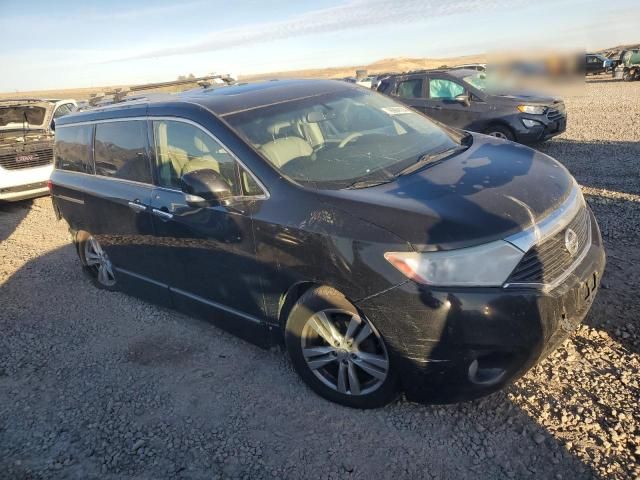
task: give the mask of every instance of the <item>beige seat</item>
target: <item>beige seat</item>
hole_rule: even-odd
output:
[[[271,163],[280,168],[290,161],[296,158],[310,156],[313,152],[312,147],[304,140],[296,136],[279,138],[262,145],[259,149],[267,158]]]
[[[197,170],[206,169],[212,169],[220,173],[219,163],[215,160],[205,142],[199,137],[194,137],[194,143],[195,149],[202,154],[196,157],[190,157],[187,151],[174,146],[169,145],[167,131],[167,123],[160,123],[157,128],[157,140],[159,148],[160,164],[160,177],[164,180],[166,184],[175,184],[186,173]]]
[[[206,169],[210,169],[220,173],[220,166],[218,161],[212,155],[208,146],[201,138],[196,136],[194,139],[194,144],[196,148],[201,154],[197,158],[193,158],[183,165],[180,174],[181,176],[187,173],[198,170]]]

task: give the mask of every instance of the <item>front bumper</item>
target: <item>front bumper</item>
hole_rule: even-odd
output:
[[[586,256],[561,285],[547,292],[530,288],[481,288],[435,289],[409,282],[359,303],[358,306],[374,324],[386,340],[406,394],[409,399],[434,403],[447,403],[469,400],[492,393],[523,375],[528,369],[562,343],[584,319],[592,303],[605,267],[605,254],[597,225],[592,216],[592,241]]]
[[[45,166],[25,169],[9,170],[0,168],[0,201],[17,201],[49,194],[47,184],[53,169],[52,165]]]
[[[567,117],[566,115],[556,119],[552,120],[542,116],[523,115],[518,117],[513,123],[513,129],[515,134],[516,140],[520,143],[530,144],[544,141],[561,134],[566,130],[567,122]],[[522,119],[534,120],[538,124],[528,128],[523,124]]]

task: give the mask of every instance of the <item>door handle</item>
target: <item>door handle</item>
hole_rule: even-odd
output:
[[[141,212],[145,211],[147,207],[143,204],[136,201],[129,201],[128,204],[129,207],[136,212]]]
[[[153,208],[155,209],[152,209],[152,213],[156,216],[164,220],[170,220],[173,218],[173,214],[170,213],[162,210],[157,209]]]
[[[437,106],[438,105],[434,106],[430,106],[426,108],[428,108],[436,110],[442,110],[442,106]]]

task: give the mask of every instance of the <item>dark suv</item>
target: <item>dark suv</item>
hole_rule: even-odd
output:
[[[69,224],[83,268],[100,288],[117,289],[212,320],[220,326],[264,346],[285,343],[296,372],[320,395],[346,405],[363,408],[384,405],[403,388],[410,398],[435,402],[452,402],[485,395],[516,379],[569,335],[587,314],[604,270],[605,258],[598,226],[573,177],[556,161],[527,147],[488,136],[457,132],[373,91],[342,81],[304,81],[263,82],[119,103],[61,118],[56,127],[55,166],[51,184],[55,209]]]
[[[490,135],[527,144],[535,143],[546,140],[565,131],[567,119],[564,102],[560,99],[520,92],[510,91],[505,87],[492,83],[486,73],[473,70],[456,69],[424,71],[395,75],[381,81],[377,91],[393,97],[419,111],[449,126]]]

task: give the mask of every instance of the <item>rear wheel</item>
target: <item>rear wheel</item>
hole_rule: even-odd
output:
[[[78,252],[85,270],[92,279],[95,285],[101,288],[109,290],[115,290],[116,286],[116,279],[111,262],[108,256],[99,243],[93,236],[86,232],[78,232]]]
[[[508,127],[500,125],[492,125],[483,132],[487,135],[496,137],[511,141],[514,141],[515,137],[512,131]]]
[[[383,338],[375,328],[343,295],[330,287],[319,287],[307,291],[294,306],[289,316],[286,327],[286,345],[295,370],[314,391],[325,398],[340,404],[357,408],[376,408],[387,404],[397,396],[397,377]]]

